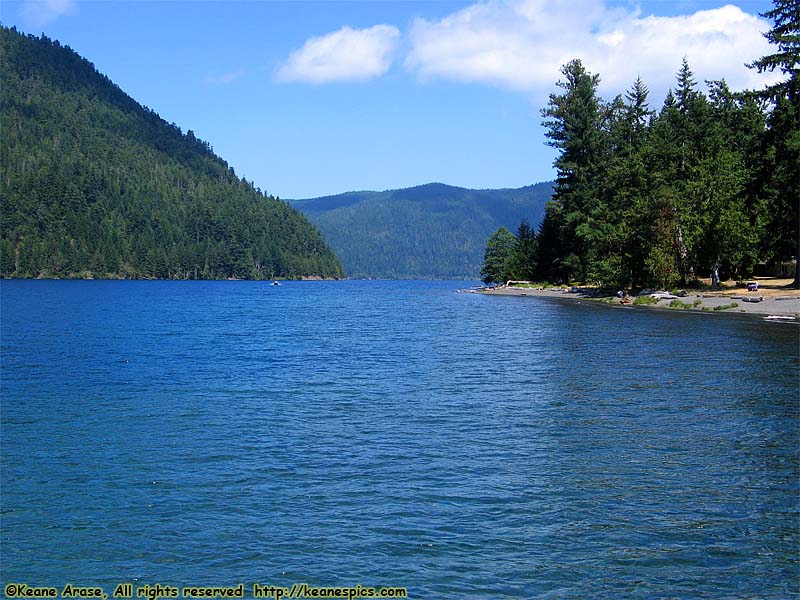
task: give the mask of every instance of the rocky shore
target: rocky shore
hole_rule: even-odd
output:
[[[594,288],[582,287],[537,287],[509,285],[473,290],[478,293],[489,295],[544,297],[560,299],[589,300],[616,306],[623,306],[638,309],[660,309],[711,312],[722,312],[745,313],[777,318],[775,320],[800,321],[800,290],[785,289],[783,280],[771,280],[763,283],[759,282],[758,289],[749,290],[744,287],[728,287],[712,290],[688,290],[678,295],[664,291],[645,292],[635,296],[611,296]]]

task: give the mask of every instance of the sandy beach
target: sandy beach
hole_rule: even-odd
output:
[[[723,286],[719,289],[686,290],[686,295],[678,297],[662,292],[666,296],[651,304],[634,304],[636,297],[630,297],[624,302],[620,298],[599,293],[593,288],[551,288],[507,286],[478,290],[478,293],[489,295],[526,296],[595,301],[615,306],[623,306],[638,309],[664,309],[668,310],[721,313],[744,313],[764,316],[793,317],[795,321],[800,321],[800,291],[783,287],[792,280],[768,278],[756,278],[758,290],[749,292],[746,287]],[[681,302],[677,307],[669,305]]]

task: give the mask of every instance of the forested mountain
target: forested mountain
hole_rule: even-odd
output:
[[[297,277],[311,275],[341,277],[341,266],[316,229],[289,204],[262,194],[213,153],[210,145],[164,121],[155,112],[138,104],[90,63],[57,41],[20,34],[14,29],[0,28],[0,136],[0,273],[4,277],[247,278]]]
[[[544,208],[552,193],[552,183],[542,183],[517,189],[473,190],[435,183],[416,187],[382,192],[364,191],[290,202],[320,228],[328,242],[340,258],[348,277],[403,278],[476,278],[480,270],[485,239],[500,225],[515,227],[523,219],[538,225],[544,215]]]

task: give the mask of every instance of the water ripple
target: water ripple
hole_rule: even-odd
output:
[[[69,581],[110,586],[121,581],[227,585],[241,581],[279,584],[407,586],[414,598],[785,598],[798,596],[799,387],[797,331],[745,318],[614,310],[601,306],[453,293],[463,282],[289,282],[277,288],[256,282],[3,282],[2,287],[2,581],[57,586]]]

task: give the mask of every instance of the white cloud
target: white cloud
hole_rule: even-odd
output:
[[[300,81],[318,84],[340,81],[364,80],[383,75],[389,68],[400,37],[400,32],[396,27],[388,25],[377,25],[366,29],[354,29],[346,27],[323,36],[309,38],[302,47],[291,54],[284,65],[276,72],[279,81]]]
[[[239,69],[218,75],[207,75],[204,79],[205,83],[213,85],[222,85],[231,83],[242,77],[246,71],[243,67]]]
[[[682,58],[686,56],[698,82],[708,79],[726,79],[732,88],[759,87],[768,79],[745,67],[746,63],[772,51],[762,34],[771,24],[732,5],[682,16],[664,17],[641,17],[639,13],[607,7],[602,0],[579,2],[568,0],[520,0],[516,1],[491,1],[474,4],[436,21],[417,19],[410,30],[410,50],[404,65],[424,80],[438,78],[488,84],[540,94],[552,90],[560,75],[560,67],[573,58],[580,58],[589,70],[601,75],[601,92],[615,94],[624,91],[639,74],[656,94],[663,94],[673,83]]]
[[[59,17],[66,14],[74,14],[78,8],[75,0],[25,0],[20,10],[23,21],[30,27],[42,27],[57,19]]]

